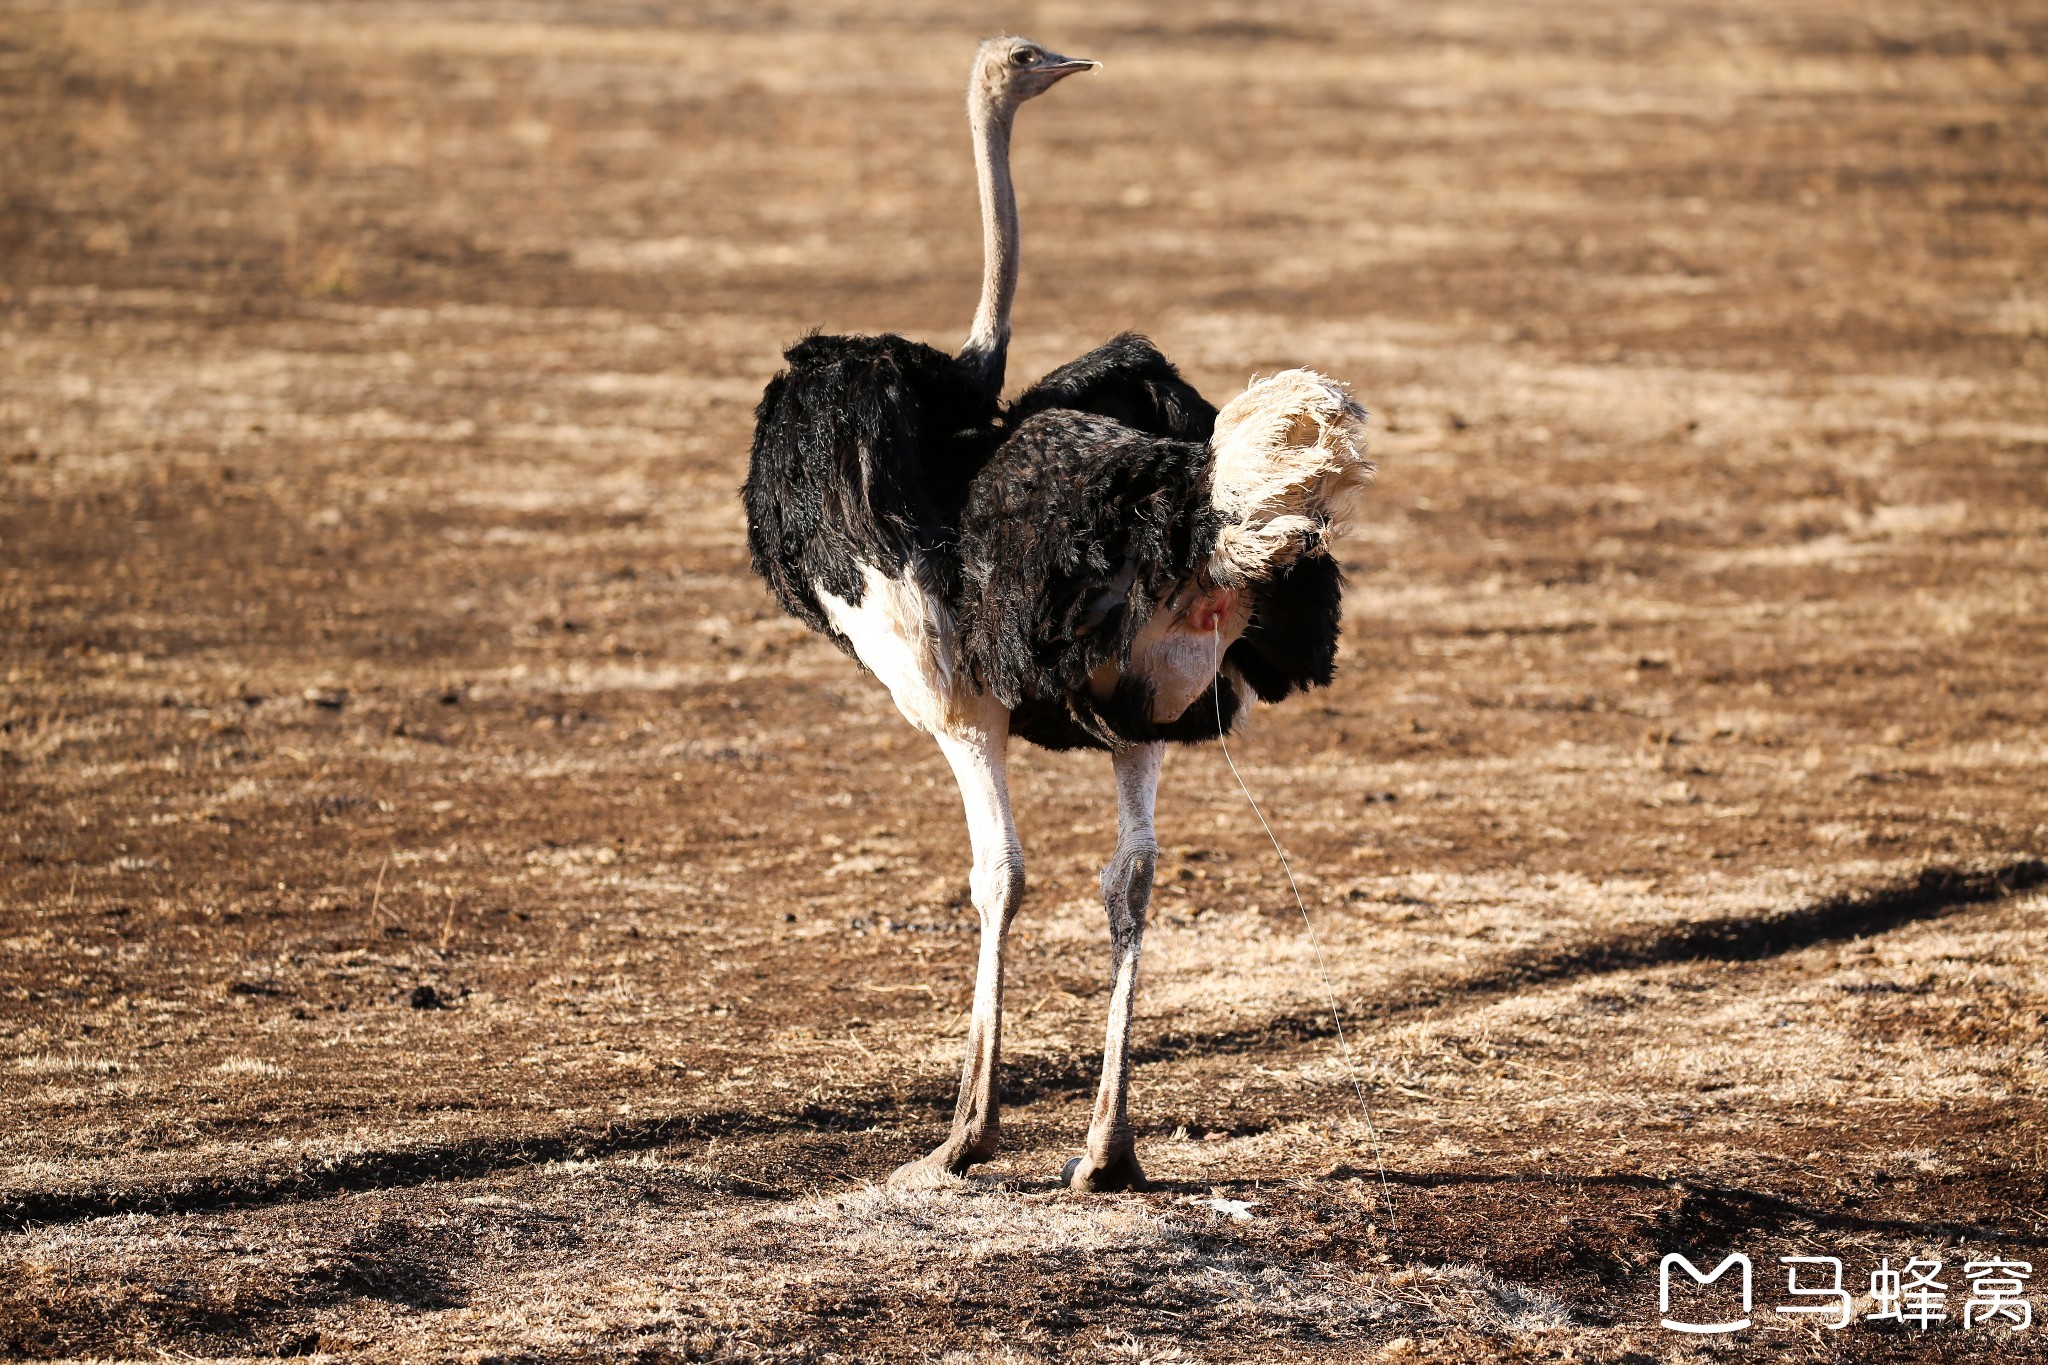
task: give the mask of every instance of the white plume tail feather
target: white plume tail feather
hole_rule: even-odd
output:
[[[1220,411],[1212,440],[1212,501],[1226,522],[1208,564],[1208,578],[1219,587],[1264,580],[1344,531],[1359,512],[1376,467],[1366,458],[1366,409],[1352,398],[1348,387],[1309,369],[1293,369],[1254,382]]]

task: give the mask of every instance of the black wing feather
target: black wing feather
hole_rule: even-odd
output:
[[[913,562],[932,590],[948,601],[958,594],[957,560],[952,551],[952,530],[971,483],[1002,435],[995,405],[950,356],[899,336],[810,336],[785,352],[786,369],[769,382],[758,409],[745,500],[752,565],[789,613],[842,644],[823,618],[818,591],[858,604],[863,592],[863,564],[894,576]]]
[[[1055,409],[1027,419],[996,452],[973,487],[959,526],[962,585],[958,622],[961,654],[977,681],[1014,710],[1057,700],[1081,719],[1093,717],[1093,705],[1071,700],[1088,694],[1090,675],[1106,663],[1121,666],[1154,607],[1207,556],[1218,526],[1207,494],[1207,447],[1163,438],[1091,414]]]
[[[1057,368],[1029,388],[1008,408],[1008,422],[1014,430],[1036,414],[1057,409],[1094,413],[1141,432],[1204,445],[1213,433],[1217,410],[1194,389],[1149,339],[1135,333],[1122,333],[1109,342]]]

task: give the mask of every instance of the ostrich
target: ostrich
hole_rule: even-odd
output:
[[[1091,63],[1005,37],[978,49],[967,94],[984,228],[983,289],[968,339],[957,358],[899,336],[809,337],[792,347],[761,400],[745,493],[753,565],[785,609],[848,653],[884,683],[905,719],[936,738],[961,790],[973,856],[970,886],[982,936],[959,1100],[947,1140],[891,1177],[900,1184],[940,1181],[992,1156],[998,1145],[1001,1008],[1007,934],[1024,892],[1023,860],[1006,786],[1006,746],[1011,734],[1048,748],[1101,748],[1111,753],[1120,809],[1117,847],[1101,879],[1115,962],[1103,1072],[1085,1155],[1069,1163],[1064,1180],[1076,1190],[1109,1190],[1143,1183],[1127,1115],[1128,1053],[1136,975],[1156,853],[1152,811],[1166,742],[1211,739],[1233,724],[1250,694],[1269,700],[1330,680],[1342,584],[1325,540],[1350,514],[1371,471],[1363,456],[1363,411],[1333,382],[1296,370],[1253,385],[1219,415],[1144,339],[1126,334],[1051,373],[1005,409],[1000,400],[1017,272],[1018,226],[1007,161],[1016,108]]]

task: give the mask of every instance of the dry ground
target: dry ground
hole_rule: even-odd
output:
[[[2048,918],[2048,20],[2035,5],[1863,0],[1263,5],[765,7],[549,0],[123,5],[13,2],[0,19],[0,1353],[719,1358],[2018,1360],[2046,1329],[1825,1330],[1772,1312],[1729,1341],[1682,1339],[1655,1326],[1658,1257],[1748,1251],[1772,1305],[1787,1253],[1839,1254],[1856,1284],[1881,1257],[2003,1255],[2040,1264],[2036,1318],[2047,1317]],[[1022,753],[1015,778],[1033,885],[1017,948],[1001,1182],[898,1198],[874,1181],[937,1137],[948,1109],[973,947],[957,801],[936,753],[842,657],[777,614],[746,570],[737,498],[752,404],[782,345],[816,324],[955,340],[970,312],[978,247],[958,86],[972,40],[1006,26],[1108,62],[1025,112],[1018,141],[1027,251],[1013,372],[1027,377],[1128,325],[1150,331],[1216,397],[1257,371],[1305,362],[1352,380],[1372,407],[1384,477],[1352,571],[1342,678],[1329,693],[1261,715],[1239,758],[1295,855],[1376,1106],[1384,1186],[1336,1055],[1310,952],[1273,857],[1210,750],[1171,760],[1135,1102],[1157,1191],[1088,1202],[1050,1185],[1086,1124],[1107,956],[1092,884],[1114,823],[1103,761]]]

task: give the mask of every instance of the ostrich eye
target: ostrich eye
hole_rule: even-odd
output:
[[[1027,67],[1035,64],[1038,59],[1038,53],[1030,48],[1014,50],[1011,60],[1013,65],[1021,67]]]

